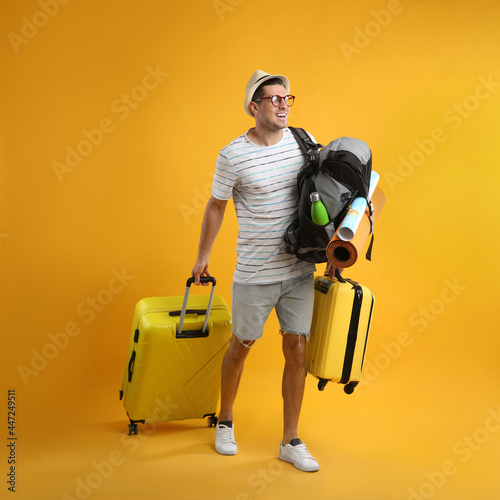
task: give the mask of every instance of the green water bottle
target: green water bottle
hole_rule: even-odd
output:
[[[321,200],[318,192],[312,192],[310,198],[312,203],[311,208],[311,218],[313,222],[317,225],[323,226],[329,223],[329,217],[326,209],[324,205]]]

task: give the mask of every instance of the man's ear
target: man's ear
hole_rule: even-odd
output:
[[[255,117],[255,112],[259,109],[258,106],[258,105],[255,101],[251,101],[249,104],[249,109]]]

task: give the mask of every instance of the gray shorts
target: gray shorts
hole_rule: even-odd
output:
[[[275,308],[282,332],[292,333],[305,336],[309,335],[312,319],[314,292],[314,273],[310,273],[280,283],[264,284],[249,284],[233,283],[232,304],[232,316],[233,334],[243,341],[255,341],[262,336],[265,323],[271,312]]]

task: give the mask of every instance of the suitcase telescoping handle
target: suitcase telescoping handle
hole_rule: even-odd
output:
[[[207,307],[205,321],[201,332],[205,332],[207,327],[213,299],[215,290],[216,280],[214,277],[209,277],[203,276],[199,278],[201,283],[212,283],[211,291]],[[182,329],[186,313],[190,289],[191,286],[194,282],[194,278],[190,277],[187,281],[186,285],[186,289],[184,297],[183,304],[181,309],[179,323],[177,332],[180,336]]]

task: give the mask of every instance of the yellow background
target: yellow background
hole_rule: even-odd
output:
[[[494,0],[367,0],[358,2],[233,0],[177,1],[24,0],[1,3],[1,206],[0,241],[3,357],[1,365],[2,497],[8,486],[7,388],[16,389],[16,496],[20,499],[279,499],[400,500],[418,498],[491,500],[499,497],[500,427],[498,305],[498,222],[500,78],[500,5]],[[241,453],[229,459],[213,451],[213,431],[200,421],[176,422],[143,429],[137,437],[126,437],[126,414],[118,398],[135,302],[146,296],[182,294],[196,256],[201,223],[218,150],[253,125],[243,110],[244,85],[256,68],[287,75],[297,99],[288,123],[308,129],[322,144],[345,134],[368,142],[388,201],[377,223],[372,263],[361,258],[345,275],[363,282],[377,296],[364,382],[351,397],[331,383],[321,394],[309,375],[299,433],[322,467],[318,474],[304,474],[277,460],[281,428],[280,380],[283,364],[275,316],[269,320],[264,337],[249,357],[236,406],[236,433]],[[211,258],[211,272],[218,280],[218,293],[230,301],[237,224],[230,206]],[[86,154],[67,166],[68,148]]]

